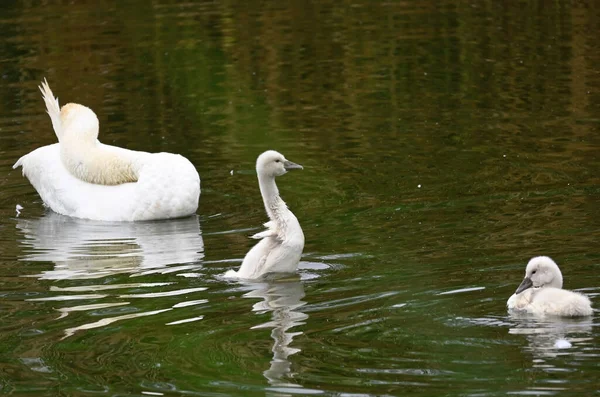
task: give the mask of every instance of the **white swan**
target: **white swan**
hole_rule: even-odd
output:
[[[23,172],[40,195],[45,205],[60,214],[81,218],[108,221],[134,221],[175,218],[193,214],[197,210],[200,191],[200,178],[194,166],[184,156],[168,153],[150,153],[130,150],[103,144],[98,141],[99,123],[95,113],[90,109],[82,105],[70,103],[61,108],[45,80],[40,88],[59,143],[39,148],[20,158],[12,168],[22,166]]]
[[[265,225],[268,229],[263,232],[255,234],[251,238],[262,239],[246,255],[240,268],[237,272],[230,269],[224,276],[247,279],[256,279],[268,273],[280,273],[295,272],[304,246],[304,236],[297,218],[287,207],[285,203],[281,198],[275,182],[275,178],[295,169],[303,169],[303,167],[288,160],[281,154],[275,151],[269,150],[259,156],[256,163],[259,185],[265,208],[270,220]]]
[[[524,312],[540,315],[550,315],[570,317],[589,316],[593,312],[590,301],[586,296],[580,293],[562,289],[563,280],[561,272],[558,266],[550,257],[540,256],[531,259],[527,265],[524,279],[515,292],[507,301],[508,310]]]

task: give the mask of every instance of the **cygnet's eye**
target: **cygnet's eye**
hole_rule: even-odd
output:
[[[532,273],[533,274],[535,274],[537,270],[533,270]]]
[[[274,161],[278,163],[281,161],[278,159],[276,160]]]

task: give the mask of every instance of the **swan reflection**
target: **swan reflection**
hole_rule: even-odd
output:
[[[583,354],[582,349],[576,346],[590,344],[592,340],[592,329],[593,325],[592,318],[537,317],[532,315],[512,313],[510,316],[514,326],[509,329],[509,333],[523,335],[527,338],[528,345],[525,349],[532,352],[535,366],[544,368],[555,367],[544,360],[554,358],[560,355],[575,355]],[[573,346],[573,349],[568,349]]]
[[[253,305],[252,311],[259,313],[271,312],[271,321],[252,327],[252,329],[272,328],[271,335],[274,341],[272,349],[273,355],[270,367],[262,373],[272,386],[279,388],[291,387],[296,388],[301,386],[285,380],[291,373],[291,363],[288,357],[302,350],[290,346],[294,338],[303,332],[288,332],[291,328],[305,324],[308,315],[298,310],[307,303],[301,300],[305,295],[303,283],[298,281],[281,280],[250,284],[253,290],[243,295],[247,298],[259,298],[263,300]]]
[[[140,222],[103,222],[72,218],[50,212],[40,219],[19,219],[16,226],[24,236],[19,241],[25,252],[19,259],[25,261],[49,261],[55,264],[55,268],[32,276],[47,279],[92,279],[120,273],[130,273],[137,275],[160,272],[161,273],[186,270],[196,270],[202,266],[197,263],[205,256],[198,216],[162,221]],[[166,267],[173,264],[178,266]]]

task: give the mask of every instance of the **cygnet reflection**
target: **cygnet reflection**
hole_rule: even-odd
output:
[[[574,355],[584,354],[585,346],[592,344],[592,318],[587,317],[581,318],[545,317],[541,318],[532,314],[518,313],[512,313],[508,316],[514,325],[509,330],[510,334],[524,335],[527,339],[528,345],[525,349],[532,352],[535,366],[545,368],[554,366],[551,361],[546,360],[567,354]]]
[[[303,332],[288,332],[291,328],[304,324],[308,316],[299,309],[307,303],[301,300],[305,295],[303,283],[299,281],[287,281],[283,280],[259,283],[247,284],[256,288],[245,294],[245,298],[259,298],[263,300],[254,304],[252,310],[259,313],[272,312],[271,321],[253,327],[251,329],[272,328],[271,337],[275,340],[272,348],[273,356],[270,367],[262,373],[272,386],[279,387],[292,387],[296,388],[302,387],[285,379],[292,375],[290,356],[302,350],[290,346],[294,338]]]
[[[67,279],[92,279],[120,273],[131,273],[135,275],[197,270],[202,266],[198,262],[204,258],[204,247],[198,217],[194,216],[173,220],[126,223],[106,222],[86,220],[64,216],[49,211],[44,217],[37,219],[19,219],[16,226],[23,236],[19,241],[24,253],[19,259],[23,261],[33,261],[54,262],[54,269],[44,271],[40,274],[28,275],[50,280]]]

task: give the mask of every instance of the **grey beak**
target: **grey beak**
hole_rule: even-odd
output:
[[[533,285],[532,281],[529,277],[525,277],[524,279],[518,287],[515,293],[516,294],[518,294],[523,291],[527,289],[532,287]]]
[[[304,168],[300,165],[295,163],[288,160],[285,160],[283,165],[284,165],[285,170],[289,171],[290,170],[298,169],[302,169]]]

